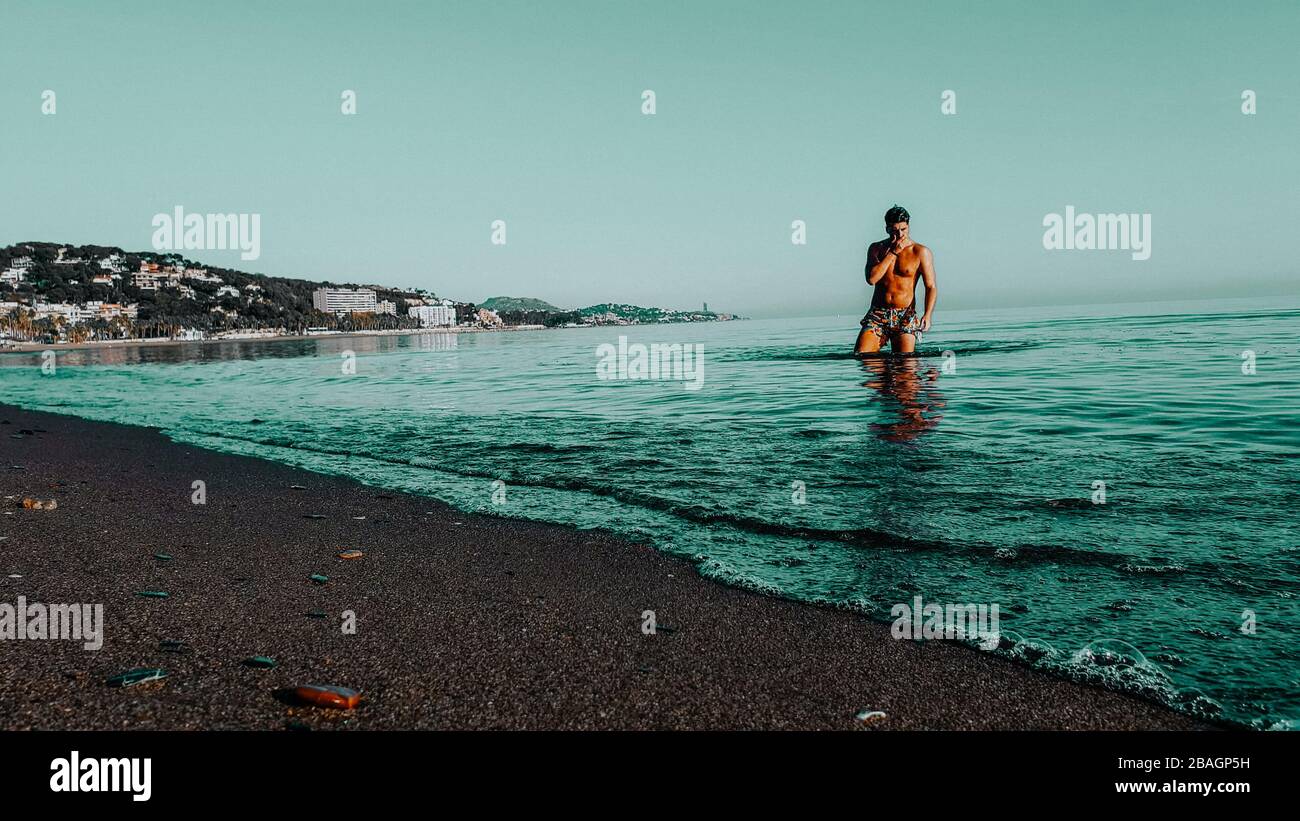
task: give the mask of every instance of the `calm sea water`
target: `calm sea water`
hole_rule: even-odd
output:
[[[920,595],[929,603],[999,603],[1003,653],[1056,674],[1130,690],[1183,709],[1267,728],[1294,728],[1300,715],[1300,471],[1300,299],[943,313],[915,359],[856,361],[849,353],[857,317],[397,338],[338,339],[59,353],[54,375],[42,375],[36,354],[0,355],[0,398],[26,407],[162,428],[176,440],[274,459],[442,499],[465,509],[614,530],[694,561],[705,576],[770,594],[852,608],[888,619],[891,606]],[[698,392],[672,381],[604,381],[596,378],[597,348],[622,334],[633,343],[703,343],[705,376]],[[1254,351],[1256,374],[1243,374],[1243,351]],[[344,373],[346,351],[355,351],[355,374]]]

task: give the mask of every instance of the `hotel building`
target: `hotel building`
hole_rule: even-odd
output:
[[[351,312],[362,312],[375,313],[377,306],[376,293],[369,289],[353,289],[321,288],[315,290],[313,294],[313,307],[320,312],[341,314]]]

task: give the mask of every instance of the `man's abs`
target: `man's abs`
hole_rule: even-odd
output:
[[[891,272],[876,284],[871,304],[873,308],[895,308],[900,309],[914,306],[916,297],[916,288],[917,282],[914,274],[910,277],[897,275]]]

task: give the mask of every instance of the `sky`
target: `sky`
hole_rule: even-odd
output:
[[[1295,294],[1300,277],[1289,240],[1300,208],[1300,61],[1300,2],[1280,2],[815,2],[380,2],[0,2],[0,245],[43,240],[150,250],[158,212],[260,214],[261,256],[249,262],[230,250],[186,251],[205,263],[274,275],[423,288],[466,302],[501,295],[537,297],[566,308],[612,301],[767,316],[861,314],[870,298],[862,269],[867,244],[883,236],[883,211],[896,202],[910,210],[912,237],[934,251],[940,309]],[[1075,211],[1151,215],[1151,258],[1136,261],[1128,251],[1044,249],[1044,217]],[[356,114],[341,112],[345,89],[356,94]],[[1244,90],[1254,91],[1256,114],[1242,113]],[[806,244],[791,242],[795,220],[804,221]],[[505,222],[505,244],[492,243],[496,220]],[[654,114],[642,113],[645,90],[654,91]],[[943,113],[944,91],[955,94],[955,113]],[[43,113],[46,90],[54,91],[55,113]]]

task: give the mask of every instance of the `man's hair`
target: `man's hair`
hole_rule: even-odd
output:
[[[890,224],[901,222],[910,223],[910,216],[907,210],[901,206],[895,204],[885,213],[884,218],[885,223]]]

